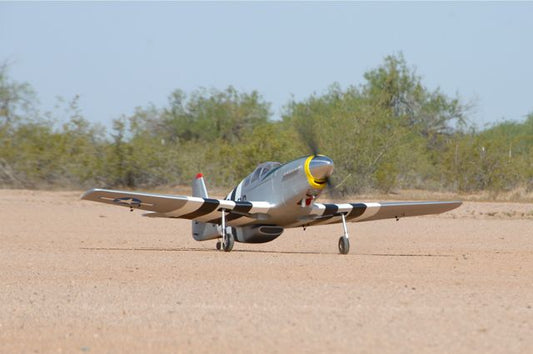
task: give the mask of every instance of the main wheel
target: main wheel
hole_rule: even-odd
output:
[[[234,239],[232,234],[230,233],[228,234],[227,234],[225,238],[222,242],[222,248],[225,252],[229,252],[232,250],[234,243]]]
[[[350,246],[348,237],[342,236],[339,238],[338,246],[340,254],[348,254],[349,252]]]
[[[221,249],[221,242],[219,241],[217,241],[216,245],[216,249],[219,250]]]

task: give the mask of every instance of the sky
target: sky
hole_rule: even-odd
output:
[[[479,127],[507,120],[522,121],[533,108],[533,2],[289,2],[24,2],[0,2],[0,63],[8,62],[10,79],[31,84],[37,93],[43,111],[54,109],[58,95],[68,100],[79,94],[82,114],[91,121],[110,126],[112,120],[134,112],[135,107],[151,104],[164,108],[171,92],[179,88],[189,93],[201,87],[223,89],[231,85],[243,92],[257,90],[272,106],[273,118],[279,118],[289,99],[304,100],[313,93],[322,94],[336,81],[344,88],[364,83],[363,74],[382,64],[385,56],[401,52],[429,90],[439,89],[451,98],[457,96],[476,105],[468,117]]]

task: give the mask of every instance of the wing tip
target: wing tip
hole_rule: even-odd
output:
[[[82,200],[92,200],[90,197],[92,194],[103,191],[108,191],[110,190],[99,188],[91,188],[83,193],[80,198]]]
[[[452,210],[459,207],[463,204],[463,201],[461,201],[457,200],[457,201],[450,202],[454,205],[454,208]]]
[[[89,196],[90,195],[94,192],[97,191],[97,188],[94,188],[90,189],[86,191],[81,195],[80,199],[83,200],[87,200]]]
[[[203,178],[203,174],[201,173],[197,173],[195,178],[198,179]]]

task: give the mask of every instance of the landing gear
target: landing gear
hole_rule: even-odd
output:
[[[233,248],[234,242],[234,238],[232,232],[228,233],[226,229],[225,218],[225,210],[222,210],[221,225],[222,241],[218,241],[216,245],[218,251],[219,250],[221,249],[226,252],[230,252]]]
[[[225,252],[229,252],[233,249],[234,241],[233,235],[230,233],[226,233],[226,237],[225,237],[223,242],[222,243],[222,248]]]
[[[349,240],[346,223],[345,214],[341,212],[342,223],[343,225],[344,235],[339,238],[338,246],[340,255],[341,254],[345,254],[344,255],[349,253],[350,245]]]
[[[339,239],[338,246],[340,255],[341,254],[348,254],[349,252],[350,245],[348,237],[342,236]]]
[[[234,244],[234,240],[233,235],[229,234],[227,234],[226,237],[227,240],[225,244],[223,241],[217,241],[216,245],[216,249],[219,250],[223,249],[226,252],[228,252],[232,250]]]

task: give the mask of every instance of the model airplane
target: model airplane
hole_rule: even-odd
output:
[[[346,223],[403,217],[442,213],[458,207],[463,203],[459,201],[441,202],[410,202],[321,204],[315,201],[328,183],[334,167],[333,161],[329,157],[321,155],[311,155],[283,164],[276,162],[266,162],[261,164],[249,175],[245,178],[223,199],[209,198],[202,173],[198,174],[193,182],[192,189],[193,196],[178,196],[100,189],[92,189],[83,194],[82,199],[117,205],[149,211],[145,216],[154,217],[182,218],[192,220],[192,237],[198,241],[220,239],[217,243],[217,248],[228,252],[232,250],[235,241],[246,243],[262,243],[271,241],[279,237],[286,228],[302,227],[338,223],[342,223],[343,233],[338,242],[338,246],[340,254],[348,254],[350,246]]]

